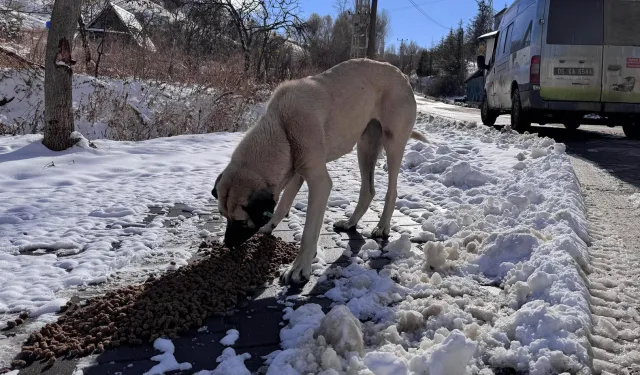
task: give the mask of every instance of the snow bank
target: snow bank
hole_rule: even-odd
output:
[[[73,74],[73,105],[75,112],[74,122],[77,130],[90,140],[100,139],[137,140],[185,133],[180,127],[189,127],[193,133],[211,132],[212,126],[217,126],[217,130],[225,129],[226,124],[211,124],[216,108],[214,101],[221,94],[214,89],[196,86],[176,85],[152,81],[132,81],[120,79],[102,78],[79,74]],[[0,114],[0,123],[13,128],[16,134],[28,134],[42,131],[44,120],[44,73],[39,71],[4,69],[0,69],[0,96],[13,100],[2,107]],[[259,116],[259,107],[249,109],[244,118],[242,126],[247,127]]]
[[[333,287],[324,295],[335,303],[333,309],[325,316],[318,305],[303,305],[297,310],[285,311],[290,323],[281,331],[282,349],[268,358],[269,374],[304,374],[310,372],[328,374],[493,374],[498,370],[540,374],[588,371],[591,363],[588,337],[591,319],[583,270],[588,266],[587,245],[589,238],[580,190],[564,147],[550,139],[472,126],[431,117],[430,123],[417,125],[429,136],[430,144],[411,141],[405,153],[400,179],[397,209],[423,226],[420,232],[398,235],[383,249],[369,239],[346,267],[332,269]],[[334,176],[334,185],[341,187],[340,194],[351,201],[357,200],[358,186],[350,186]],[[378,272],[365,261],[375,257],[388,257],[393,261]],[[386,174],[376,173],[376,184],[385,184]]]

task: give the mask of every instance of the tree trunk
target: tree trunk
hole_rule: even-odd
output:
[[[376,29],[377,7],[377,0],[372,0],[370,15],[369,34],[368,44],[367,46],[366,57],[370,59],[375,59],[376,55],[375,51],[376,39]]]
[[[81,6],[82,0],[55,0],[51,18],[51,26],[48,34],[45,58],[45,119],[43,144],[48,148],[55,151],[62,151],[74,145],[70,135],[74,130],[74,125],[72,105],[72,67],[75,63],[71,56],[73,39],[81,12]]]

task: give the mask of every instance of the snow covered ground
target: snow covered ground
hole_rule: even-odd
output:
[[[406,152],[397,209],[422,224],[423,232],[404,234],[381,250],[371,240],[359,254],[352,254],[352,265],[328,273],[335,287],[324,295],[337,305],[327,316],[315,305],[306,305],[294,311],[287,309],[284,318],[290,322],[281,332],[282,350],[269,358],[270,374],[322,373],[326,374],[492,374],[501,369],[512,369],[531,374],[588,373],[591,363],[589,337],[591,318],[583,270],[588,264],[587,244],[589,240],[580,189],[564,147],[551,140],[446,121],[429,116],[417,127],[424,130],[432,144],[411,143]],[[364,259],[378,256],[391,258],[393,262],[378,272],[367,266]],[[357,200],[356,185],[352,191],[341,192],[353,202]],[[382,186],[387,175],[381,172],[377,174],[377,185]],[[334,186],[346,186],[334,180]],[[420,247],[414,242],[427,242]]]
[[[327,315],[315,303],[283,310],[287,324],[280,333],[282,350],[267,356],[268,374],[477,374],[490,375],[509,368],[532,374],[589,373],[591,362],[589,338],[591,319],[583,270],[588,264],[585,214],[578,183],[563,146],[551,140],[422,115],[416,127],[426,134],[431,143],[410,142],[406,150],[398,191],[397,209],[423,227],[416,233],[394,233],[390,244],[383,249],[371,240],[356,254],[336,235],[335,240],[353,260],[348,267],[324,268],[320,250],[315,271],[334,286],[325,296],[336,304]],[[192,255],[185,245],[171,248],[170,254],[158,246],[178,237],[184,244],[197,235],[195,219],[184,219],[179,232],[155,223],[146,227],[129,226],[142,221],[151,205],[168,206],[181,201],[197,212],[203,209],[216,175],[222,170],[241,135],[228,133],[154,139],[138,143],[95,140],[95,150],[86,141],[61,155],[44,150],[38,135],[0,138],[0,312],[6,316],[24,310],[48,320],[70,290],[85,283],[104,282],[115,270],[139,268],[147,259],[160,256],[167,268],[170,260],[184,260]],[[335,187],[330,208],[351,214],[360,188],[344,170],[354,170],[355,156],[351,154],[329,165]],[[242,364],[248,356],[229,347],[219,359],[221,369],[226,366],[240,374],[248,373]],[[171,344],[157,341],[159,363],[188,367],[174,358]],[[384,196],[387,176],[381,161],[376,173],[377,201]],[[299,231],[305,201],[297,201],[288,224]],[[380,270],[371,269],[364,259],[387,257],[392,262]],[[229,332],[228,342],[232,345],[237,332]],[[380,202],[374,202],[372,210],[381,212]]]
[[[104,79],[75,73],[73,77],[73,104],[76,115],[75,122],[77,131],[90,140],[99,139],[135,139],[140,140],[169,135],[182,134],[188,130],[192,133],[199,133],[213,129],[219,130],[224,128],[214,122],[217,108],[213,103],[220,93],[210,88],[194,86],[179,86],[149,81],[131,81],[120,79]],[[0,69],[0,99],[4,98],[11,101],[3,107],[0,113],[0,127],[4,126],[19,134],[42,132],[44,107],[44,72],[30,70]],[[248,109],[240,123],[250,124],[262,111],[262,107],[258,105]]]

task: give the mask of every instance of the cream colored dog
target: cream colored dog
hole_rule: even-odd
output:
[[[397,196],[397,180],[406,144],[410,137],[426,142],[425,136],[412,130],[416,117],[416,102],[408,78],[397,68],[389,64],[366,59],[353,59],[339,64],[321,74],[283,83],[276,89],[269,101],[266,112],[255,126],[248,131],[233,153],[229,164],[216,179],[212,193],[218,201],[220,213],[228,219],[224,241],[227,246],[233,247],[243,243],[257,232],[270,233],[288,213],[295,197],[304,181],[308,183],[309,193],[307,212],[299,253],[293,264],[282,277],[286,283],[297,283],[309,278],[332,184],[326,164],[352,151],[356,142],[361,179],[359,199],[355,211],[348,220],[335,222],[335,230],[353,230],[368,208],[374,196],[374,169],[382,147],[386,151],[388,170],[388,183],[384,209],[376,228],[372,231],[373,237],[389,237],[390,223]],[[276,203],[282,192],[277,208]]]

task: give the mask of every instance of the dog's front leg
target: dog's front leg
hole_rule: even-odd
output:
[[[289,212],[294,200],[300,189],[304,181],[303,177],[297,173],[287,184],[273,216],[269,222],[259,230],[262,233],[271,233],[286,216]]]
[[[317,250],[317,244],[322,226],[325,212],[332,187],[332,182],[324,164],[320,167],[307,169],[305,173],[301,173],[308,185],[309,195],[306,217],[299,253],[292,265],[282,276],[282,281],[287,284],[297,284],[310,278],[312,262]]]

